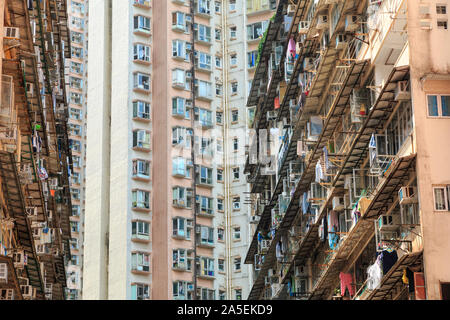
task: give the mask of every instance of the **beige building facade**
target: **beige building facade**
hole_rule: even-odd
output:
[[[247,184],[244,176],[246,115],[245,102],[256,59],[254,53],[276,5],[275,1],[258,0],[248,1],[136,1],[90,1],[89,6],[89,80],[87,108],[86,198],[83,279],[83,299],[193,299],[196,286],[198,299],[243,299],[249,292],[252,273],[242,262],[249,242],[249,205],[246,199]]]

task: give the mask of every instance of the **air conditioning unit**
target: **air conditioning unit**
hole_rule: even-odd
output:
[[[30,285],[22,285],[20,286],[22,294],[22,295],[24,299],[35,299],[36,297],[36,288],[34,288]]]
[[[358,22],[358,16],[356,15],[347,15],[345,21],[345,31],[350,32],[355,32],[358,28],[359,27]]]
[[[27,82],[26,85],[26,93],[28,97],[33,97],[34,93],[34,84],[32,83]]]
[[[0,289],[0,300],[14,300],[14,289]]]
[[[257,224],[260,220],[260,216],[251,216],[250,219],[250,224]]]
[[[40,228],[33,228],[32,230],[32,234],[34,239],[40,239],[42,231],[42,229]]]
[[[261,240],[261,244],[260,249],[261,249],[261,253],[265,253],[270,248],[271,240]]]
[[[268,111],[267,114],[267,120],[272,121],[272,120],[276,120],[277,118],[277,112],[275,111]]]
[[[37,211],[37,207],[27,207],[25,208],[25,212],[27,216],[28,217],[33,217],[38,215]]]
[[[7,39],[8,38],[20,39],[20,35],[19,28],[13,27],[5,27],[4,31],[4,35]]]
[[[193,291],[194,289],[194,285],[192,284],[188,284],[187,287],[187,291]]]
[[[185,108],[188,109],[192,108],[192,100],[186,100],[185,103]]]
[[[298,32],[302,34],[303,32],[303,34],[307,33],[310,27],[310,21],[300,21],[299,23]]]
[[[417,203],[417,194],[416,187],[410,186],[406,186],[408,187],[401,187],[398,192],[399,203],[400,205],[413,203]]]
[[[198,234],[202,233],[201,232],[201,226],[197,225],[196,224],[195,232]]]
[[[328,15],[319,15],[316,27],[319,29],[323,29],[327,27],[328,25]]]
[[[291,17],[295,15],[296,10],[296,6],[293,4],[289,4],[287,8],[287,15]]]
[[[8,265],[5,263],[0,263],[0,284],[3,283],[7,283],[8,281]]]
[[[347,38],[345,34],[338,34],[336,37],[336,49],[339,50],[343,49],[347,43]]]
[[[408,85],[408,81],[398,81],[397,84],[395,91],[395,99],[396,101],[405,100],[410,100],[411,98],[410,89],[409,91]]]
[[[333,197],[332,202],[333,210],[337,211],[341,211],[344,210],[344,198],[342,197]]]

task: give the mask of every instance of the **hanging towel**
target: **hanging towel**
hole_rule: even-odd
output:
[[[380,261],[381,260],[377,259],[374,264],[368,267],[367,272],[368,276],[367,281],[367,289],[372,290],[374,290],[378,288],[382,278],[382,270],[380,265]]]
[[[280,100],[278,96],[276,98],[275,96],[274,103],[274,109],[279,109],[280,107]]]
[[[296,50],[296,46],[295,42],[293,38],[290,38],[288,45],[288,58],[295,58]]]

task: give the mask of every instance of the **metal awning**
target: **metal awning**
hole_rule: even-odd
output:
[[[401,67],[395,67],[390,74],[376,101],[370,111],[362,126],[353,142],[347,155],[333,180],[333,185],[342,186],[344,185],[344,175],[353,172],[353,168],[358,167],[365,158],[367,153],[368,147],[372,134],[375,133],[382,123],[388,120],[398,102],[394,100],[395,92],[398,81],[409,79],[409,66],[403,66]]]
[[[25,206],[24,197],[20,183],[14,154],[2,151],[0,151],[0,175],[2,183],[2,189],[6,197],[5,201],[7,205],[8,211],[11,218],[15,219],[15,230],[17,231],[18,243],[27,255],[27,264],[25,267],[26,272],[28,275],[30,285],[31,285],[37,289],[37,295],[42,297],[44,292],[43,283],[41,276],[39,263],[36,255],[34,242],[29,221],[25,212]]]
[[[408,253],[403,255],[391,268],[386,275],[384,275],[382,279],[378,288],[372,291],[369,296],[364,300],[384,300],[391,296],[389,299],[393,299],[391,293],[396,286],[402,282],[403,270],[407,267],[414,267],[422,265],[423,251]]]
[[[415,154],[408,156],[399,158],[392,164],[392,168],[384,179],[380,183],[376,191],[374,196],[365,212],[361,212],[362,216],[339,245],[337,250],[332,257],[328,266],[317,282],[309,299],[320,299],[326,297],[336,285],[338,281],[339,272],[342,271],[345,265],[350,266],[360,255],[369,242],[373,237],[375,232],[374,225],[374,220],[386,211],[389,204],[392,204],[393,199],[400,188],[408,179],[411,173],[414,169],[414,164]]]

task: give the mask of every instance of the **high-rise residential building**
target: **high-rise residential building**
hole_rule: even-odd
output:
[[[67,23],[66,0],[37,1],[0,0],[0,71],[2,79],[0,85],[0,288],[0,300],[63,300],[66,296],[66,265],[71,255],[70,241],[71,237],[69,218],[72,211],[69,178],[73,169],[67,129],[68,112],[65,79],[65,59],[70,59],[71,49]]]
[[[249,294],[252,274],[243,262],[249,243],[249,204],[246,196],[248,187],[243,172],[245,162],[247,117],[245,103],[256,65],[258,46],[276,6],[276,1],[266,0],[240,1],[188,0],[154,1],[141,0],[117,1],[89,1],[89,73],[87,128],[85,229],[83,261],[83,299],[194,299],[194,291],[200,299],[242,299]]]
[[[294,1],[280,0],[276,15],[270,24],[256,71],[247,105],[255,109],[253,123],[255,139],[250,142],[250,155],[245,166],[259,217],[245,261],[252,265],[256,276],[248,298],[253,299],[417,300],[450,298],[449,248],[450,170],[447,164],[450,155],[447,141],[450,136],[450,83],[448,45],[449,41],[448,18],[449,1],[359,0],[310,0]],[[270,151],[272,161],[264,163]]]
[[[72,234],[71,245],[71,259],[68,264],[67,271],[67,287],[68,291],[67,298],[73,300],[81,299],[83,254],[84,213],[85,211],[85,175],[86,153],[86,125],[87,77],[88,52],[87,50],[88,40],[88,0],[71,0],[68,4],[68,10],[70,37],[72,54],[70,60],[66,60],[66,67],[67,75],[66,79],[69,107],[69,119],[68,123],[69,137],[71,145],[73,164],[73,172],[70,178],[70,184],[72,200],[72,215],[70,218],[70,225]]]

